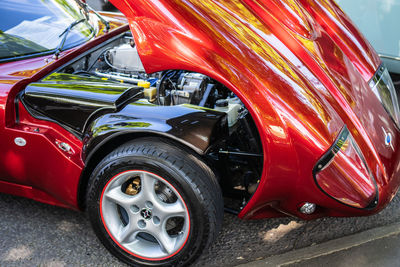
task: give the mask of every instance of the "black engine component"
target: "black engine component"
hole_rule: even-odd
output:
[[[158,94],[157,98],[160,105],[171,105],[190,104],[199,105],[202,101],[204,96],[210,83],[210,78],[202,74],[196,73],[177,71],[173,71],[175,70],[165,72],[159,82],[157,88]]]
[[[181,76],[178,82],[177,88],[181,90],[175,90],[172,92],[172,96],[174,99],[174,103],[179,104],[185,103],[196,104],[200,103],[207,86],[209,80],[207,76],[197,73],[185,73],[181,75]]]

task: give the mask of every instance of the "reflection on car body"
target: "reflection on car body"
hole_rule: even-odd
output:
[[[309,220],[325,216],[367,216],[381,211],[395,195],[400,184],[399,167],[400,114],[397,95],[387,70],[376,53],[333,0],[272,0],[261,2],[246,0],[195,1],[163,0],[111,1],[124,14],[104,13],[99,17],[83,5],[71,0],[25,1],[30,10],[21,10],[22,1],[5,1],[0,8],[0,15],[14,17],[3,22],[5,30],[0,33],[0,148],[0,192],[28,197],[50,204],[87,211],[96,235],[109,251],[121,260],[131,265],[187,265],[195,261],[215,239],[222,225],[224,208],[244,219],[270,218],[289,215]]]

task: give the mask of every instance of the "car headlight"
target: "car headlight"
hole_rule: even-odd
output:
[[[313,170],[314,179],[319,188],[327,195],[345,205],[361,209],[374,209],[378,203],[378,193],[375,180],[367,165],[363,155],[347,127],[345,126],[335,142],[328,152],[319,160]]]
[[[400,127],[400,114],[399,105],[395,88],[391,78],[388,71],[385,67],[381,66],[376,73],[372,79],[370,80],[369,84],[372,90],[381,102],[386,110],[389,114],[396,124],[399,129]]]

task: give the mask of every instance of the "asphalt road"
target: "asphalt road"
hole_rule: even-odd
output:
[[[85,214],[35,202],[27,199],[0,194],[0,266],[124,266],[104,249],[93,233]],[[206,251],[196,264],[196,266],[231,266],[274,255],[319,243],[376,227],[400,221],[400,198],[398,195],[382,213],[371,217],[345,218],[326,218],[308,222],[295,220],[289,218],[271,219],[256,221],[243,221],[230,214],[225,214],[224,227],[222,232],[209,251]]]

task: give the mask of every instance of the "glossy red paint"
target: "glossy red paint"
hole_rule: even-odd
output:
[[[99,32],[94,39],[82,46],[63,52],[56,61],[51,55],[36,58],[0,64],[0,146],[2,150],[0,154],[0,192],[13,194],[34,199],[43,202],[71,208],[78,209],[77,194],[79,181],[84,165],[81,158],[82,142],[68,131],[54,123],[34,119],[19,102],[19,122],[16,121],[15,105],[14,100],[16,96],[27,84],[39,80],[49,73],[82,53],[106,40],[127,30],[125,18],[120,15],[107,13],[112,29],[107,35],[103,31],[103,25],[99,24]],[[59,142],[66,142],[72,146],[74,153],[69,155],[58,148]],[[22,147],[15,146],[14,140],[17,136],[27,140],[26,146]]]
[[[398,148],[399,132],[371,91],[367,83],[381,63],[379,57],[356,29],[347,17],[333,1],[311,0],[208,0],[204,1],[186,0],[125,0],[112,1],[128,18],[145,69],[150,73],[167,69],[185,69],[206,74],[228,86],[246,105],[255,120],[261,135],[264,152],[264,168],[260,183],[256,192],[240,214],[240,218],[260,218],[278,215],[276,211],[307,219],[315,217],[302,215],[297,209],[305,201],[317,203],[320,207],[316,216],[329,215],[342,216],[371,214],[382,209],[394,195],[399,186],[399,157]],[[317,161],[331,146],[344,125],[348,127],[366,158],[367,163],[377,180],[380,198],[378,207],[371,211],[357,210],[343,205],[325,195],[317,187],[312,176],[312,170]],[[384,147],[382,127],[394,135],[394,150]],[[354,176],[354,183],[362,186],[364,180]]]
[[[399,185],[400,155],[398,150],[400,133],[369,87],[368,82],[381,63],[377,55],[335,3],[329,0],[203,0],[116,0],[112,3],[126,14],[145,69],[150,73],[170,69],[182,69],[203,73],[221,82],[239,96],[253,116],[261,136],[264,154],[264,168],[257,190],[238,217],[249,219],[282,216],[288,214],[307,219],[328,215],[337,216],[368,215],[379,211],[385,207],[397,191]],[[48,56],[0,65],[0,168],[1,178],[0,191],[29,197],[48,203],[77,208],[77,195],[79,179],[84,166],[81,156],[82,144],[76,137],[54,123],[35,120],[20,106],[20,123],[16,123],[14,98],[28,84],[38,80],[76,56],[107,39],[128,29],[119,22],[120,17],[114,17],[113,30],[106,35],[101,34],[85,45],[63,53],[57,61]],[[366,211],[345,206],[324,194],[314,182],[312,171],[316,163],[333,144],[345,124],[348,128],[364,155],[369,168],[376,178],[379,192],[379,203],[376,209]],[[318,203],[317,212],[313,215],[302,215],[297,208],[304,202]],[[74,154],[66,154],[59,149],[56,142],[67,142],[73,146]],[[393,135],[393,149],[385,146],[382,128]],[[19,148],[14,145],[14,137],[24,137],[28,142],[27,148]],[[364,185],[361,177],[354,177],[355,187]]]

